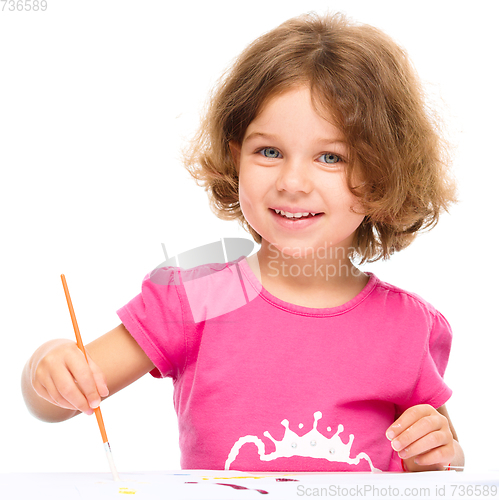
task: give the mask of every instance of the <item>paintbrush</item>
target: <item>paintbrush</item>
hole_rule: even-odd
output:
[[[120,481],[114,462],[110,446],[104,424],[100,407],[96,407],[94,411],[98,424],[104,445],[106,455],[114,481]],[[68,288],[64,274],[61,274],[61,278],[67,302],[71,318],[75,333],[78,348],[81,350],[88,364],[88,359],[86,353],[81,337]]]

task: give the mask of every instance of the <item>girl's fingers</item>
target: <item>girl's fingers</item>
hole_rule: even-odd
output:
[[[450,464],[455,454],[454,446],[453,442],[448,442],[444,439],[445,444],[439,446],[433,447],[431,442],[424,443],[426,437],[421,440],[421,443],[416,443],[408,449],[409,454],[407,457],[403,456],[404,460],[411,457],[418,466],[431,466],[440,465],[442,470]],[[417,449],[424,450],[419,454],[413,454]]]
[[[58,379],[54,380],[61,395],[73,404],[86,412],[99,406],[101,402],[101,398],[96,386],[96,382],[88,364],[84,358],[83,353],[79,352],[81,357],[70,358],[67,362],[67,367],[68,371],[64,371],[60,374]]]
[[[431,415],[429,416],[424,416],[398,435],[391,441],[392,447],[395,451],[399,452],[404,449],[415,444],[420,439],[428,435],[435,434],[435,431],[439,431],[442,427],[441,419],[439,415]],[[440,443],[439,445],[444,443]]]
[[[53,379],[54,390],[54,394],[50,393],[54,399],[60,395],[62,405],[66,402],[74,408],[89,415],[93,413],[93,409],[91,408],[87,399],[75,381],[72,374],[68,372],[63,373],[58,375],[58,377]]]
[[[422,466],[440,465],[441,470],[445,470],[449,465],[451,463],[454,456],[454,449],[453,445],[446,445],[441,447],[433,449],[421,455],[416,457],[414,460],[417,465]]]
[[[443,431],[434,431],[413,442],[409,445],[397,451],[400,458],[406,459],[429,453],[430,451],[443,448],[449,444],[448,434]],[[429,462],[432,463],[438,463],[442,460],[436,460],[436,462]]]
[[[79,410],[60,393],[52,379],[45,380],[45,386],[44,388],[48,397],[45,397],[45,399],[55,405],[66,409],[73,410]]]
[[[59,406],[57,402],[53,399],[48,391],[44,386],[39,383],[34,382],[36,383],[33,383],[33,388],[38,395],[52,404]]]
[[[93,375],[99,395],[102,397],[107,397],[109,394],[109,390],[103,373],[95,362],[87,354],[88,362],[90,368],[93,374]]]
[[[406,410],[387,430],[386,437],[391,441],[405,431],[423,417],[433,415],[437,411],[429,405],[416,405]]]
[[[32,385],[37,394],[51,403],[66,409],[77,410],[91,415],[94,409],[98,407],[101,401],[101,397],[108,394],[107,387],[101,370],[89,359],[88,364],[83,353],[71,342],[65,342],[47,352],[32,369],[31,378]]]
[[[416,464],[422,466],[441,466],[442,470],[451,462],[454,455],[453,437],[446,417],[437,412],[434,408],[428,405],[420,405],[409,408],[387,431],[387,436],[391,441],[392,448],[397,452],[400,458],[404,460],[413,459]]]

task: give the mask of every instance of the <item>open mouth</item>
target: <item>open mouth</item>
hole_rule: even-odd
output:
[[[278,215],[284,219],[292,221],[297,221],[306,219],[310,219],[318,216],[323,215],[323,212],[311,213],[313,212],[307,213],[308,212],[302,213],[293,213],[285,212],[281,210],[274,209],[270,209],[272,210]]]

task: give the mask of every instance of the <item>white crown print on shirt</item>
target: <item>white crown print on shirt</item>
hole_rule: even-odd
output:
[[[248,435],[240,438],[232,447],[225,464],[225,470],[229,470],[231,465],[237,457],[242,446],[248,443],[252,443],[256,445],[261,461],[270,461],[280,458],[287,458],[295,456],[326,459],[331,462],[341,462],[357,466],[362,458],[368,462],[372,472],[382,472],[374,467],[370,458],[366,453],[362,452],[352,459],[350,453],[355,435],[350,434],[348,443],[344,443],[339,435],[344,429],[343,425],[339,424],[336,433],[328,439],[317,430],[318,421],[322,418],[322,413],[318,410],[314,415],[314,422],[312,430],[300,437],[296,433],[289,429],[289,421],[285,418],[281,423],[286,429],[282,440],[278,441],[273,438],[268,431],[263,432],[264,436],[268,438],[275,444],[276,450],[270,454],[265,454],[265,446],[262,440],[256,436]],[[328,431],[332,430],[328,426]],[[300,428],[304,426],[300,424]]]

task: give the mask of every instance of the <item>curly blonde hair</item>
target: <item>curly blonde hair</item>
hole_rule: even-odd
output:
[[[388,257],[411,243],[418,232],[434,227],[442,211],[455,201],[455,185],[449,171],[449,148],[441,133],[438,117],[428,108],[421,83],[405,51],[383,32],[371,26],[352,22],[341,14],[327,14],[322,16],[312,13],[291,19],[257,39],[246,48],[220,80],[212,92],[199,130],[185,151],[185,165],[198,184],[204,186],[209,195],[211,208],[219,218],[227,220],[238,219],[259,244],[262,238],[245,220],[239,204],[237,170],[228,144],[232,141],[241,146],[247,128],[270,98],[297,85],[309,84],[316,109],[320,109],[323,116],[342,130],[349,146],[347,177],[349,188],[359,199],[366,215],[355,236],[355,252],[362,262],[369,262]],[[353,185],[354,178],[363,180],[359,185]]]

